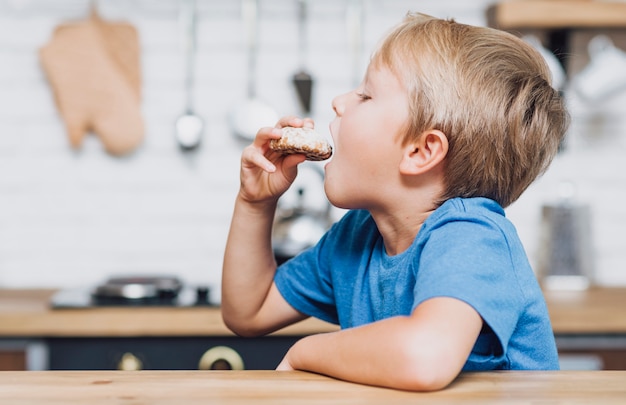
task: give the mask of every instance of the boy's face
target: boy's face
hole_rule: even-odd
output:
[[[399,166],[402,156],[402,140],[409,116],[408,95],[404,85],[400,82],[394,73],[385,66],[370,64],[364,80],[357,89],[335,98],[332,103],[336,116],[330,126],[330,130],[334,143],[333,159],[326,166],[326,176],[325,187],[329,200],[337,207],[371,209],[384,202],[400,179]]]

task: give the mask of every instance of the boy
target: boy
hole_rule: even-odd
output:
[[[313,126],[312,121],[283,117],[275,128],[263,128],[242,154],[241,181],[224,258],[222,304],[224,322],[235,332],[246,337],[265,334],[311,316],[339,324],[341,331],[304,337],[288,351],[278,370],[303,369],[355,382],[411,390],[438,390],[448,385],[461,371],[505,369],[558,370],[556,346],[543,296],[513,225],[505,217],[504,211],[549,165],[566,131],[569,118],[559,94],[550,85],[550,72],[539,54],[517,37],[492,29],[465,25],[412,13],[382,41],[372,58],[363,82],[357,89],[332,100],[336,117],[330,125],[335,155],[325,167],[325,193],[332,204],[349,210],[315,246],[277,268],[270,241],[272,222],[277,200],[294,180],[302,155],[283,157],[268,149],[269,140],[279,138],[283,126]]]

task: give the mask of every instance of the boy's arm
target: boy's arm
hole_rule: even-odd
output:
[[[458,375],[466,361],[479,335],[483,322],[478,313],[469,305],[459,300],[446,297],[438,297],[426,301],[419,305],[410,316],[390,318],[355,328],[329,333],[309,336],[298,341],[290,350],[279,366],[279,370],[301,369],[328,375],[341,379],[365,384],[419,391],[429,391],[444,388]]]
[[[230,329],[243,336],[254,336],[268,333],[305,318],[285,301],[274,285],[273,280],[276,269],[276,263],[271,245],[271,233],[275,204],[250,204],[238,196],[225,251],[222,280],[222,298],[221,303],[223,319]]]
[[[306,126],[313,127],[313,122],[309,119],[301,119],[294,117],[285,117],[279,121],[276,128],[261,128],[252,144],[243,150],[241,162],[240,188],[235,204],[233,216],[225,250],[222,278],[222,316],[227,326],[236,333],[245,336],[254,336],[268,333],[306,317],[293,309],[282,297],[274,285],[273,280],[276,269],[276,264],[271,243],[272,224],[278,199],[293,182],[297,174],[297,165],[304,160],[304,155],[292,155],[285,157],[268,149],[270,140],[280,138],[282,134],[281,128],[287,126],[299,127]]]

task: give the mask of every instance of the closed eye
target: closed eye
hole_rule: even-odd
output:
[[[363,93],[356,93],[357,97],[359,97],[362,101],[366,101],[371,99],[371,97]]]

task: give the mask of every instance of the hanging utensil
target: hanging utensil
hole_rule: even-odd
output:
[[[200,145],[204,128],[204,120],[194,112],[193,102],[194,90],[195,68],[196,34],[196,0],[185,0],[184,6],[181,10],[180,19],[184,29],[185,78],[184,81],[184,88],[186,100],[186,105],[184,113],[176,120],[175,127],[175,136],[178,143],[182,150],[189,151],[196,149]]]
[[[258,46],[257,40],[258,30],[258,0],[242,0],[242,14],[245,27],[247,34],[248,71],[247,94],[247,100],[235,108],[230,117],[231,122],[231,126],[235,135],[245,140],[253,140],[257,132],[261,127],[270,126],[274,126],[279,117],[272,107],[259,99],[256,94],[256,78]]]
[[[363,8],[363,0],[349,0],[346,15],[346,25],[352,60],[351,67],[352,85],[355,89],[359,84],[362,78],[362,71],[363,35],[363,21],[364,17]]]
[[[298,17],[299,43],[298,54],[299,56],[300,70],[293,76],[292,81],[295,87],[302,109],[307,114],[311,112],[311,103],[313,84],[313,78],[307,71],[305,67],[306,63],[307,47],[308,43],[307,38],[308,6],[308,0],[298,0]]]

